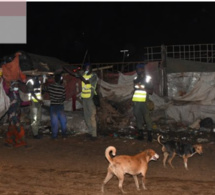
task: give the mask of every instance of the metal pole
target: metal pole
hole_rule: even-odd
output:
[[[123,62],[122,60],[123,63],[121,68],[121,72],[124,72],[124,68],[125,54],[129,51],[127,50],[120,50],[121,53],[123,53]]]
[[[163,77],[163,96],[167,97],[168,95],[167,79],[167,74],[166,70],[167,66],[166,61],[166,49],[164,45],[161,46],[162,61]]]

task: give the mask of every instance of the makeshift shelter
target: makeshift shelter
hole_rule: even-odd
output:
[[[166,66],[168,86],[168,97],[172,102],[166,110],[167,115],[177,121],[183,121],[187,123],[191,123],[198,119],[203,119],[207,117],[211,117],[215,122],[215,63],[205,63],[193,61],[175,59],[167,58],[166,62]]]

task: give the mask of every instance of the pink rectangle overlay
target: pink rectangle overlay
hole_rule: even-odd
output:
[[[16,1],[18,2],[12,1],[14,2],[8,1],[2,1],[0,0],[0,16],[26,16],[26,1]]]

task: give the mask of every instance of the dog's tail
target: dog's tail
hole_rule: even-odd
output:
[[[116,148],[114,146],[110,146],[106,148],[105,152],[105,156],[109,162],[110,163],[112,163],[112,159],[110,155],[110,152],[112,152],[112,155],[115,156],[116,154]]]
[[[164,144],[161,142],[161,137],[163,136],[159,135],[157,139],[158,143],[162,145]]]

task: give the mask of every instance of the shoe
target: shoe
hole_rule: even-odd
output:
[[[140,140],[144,140],[144,134],[142,129],[140,129],[138,130],[137,139]]]
[[[34,147],[31,145],[25,145],[24,148],[28,149],[32,149]]]
[[[89,139],[92,141],[96,141],[97,139],[97,137],[93,137],[93,136]]]
[[[41,139],[43,137],[40,135],[34,135],[33,138],[36,139]]]
[[[51,137],[51,140],[57,141],[58,139],[58,137]]]
[[[64,141],[65,140],[67,139],[67,135],[63,135],[62,137]]]
[[[150,142],[152,142],[152,135],[151,131],[148,131],[148,137],[147,141]]]
[[[13,148],[14,147],[10,144],[6,143],[4,143],[4,147],[5,146],[9,148]]]
[[[92,135],[88,133],[87,134],[86,132],[85,137],[91,139],[92,137]]]

